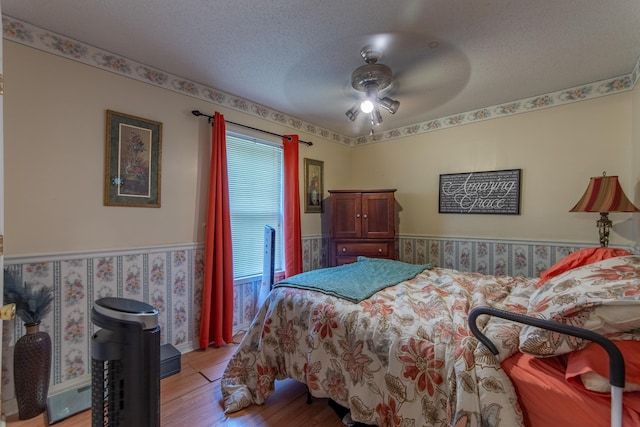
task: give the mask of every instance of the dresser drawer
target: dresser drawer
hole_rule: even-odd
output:
[[[360,242],[354,242],[352,243],[336,243],[336,256],[356,256],[379,257],[389,257],[392,251],[390,242],[368,242],[364,243]]]
[[[357,256],[353,255],[355,256],[337,256],[335,257],[334,266],[338,266],[352,263],[357,262]]]

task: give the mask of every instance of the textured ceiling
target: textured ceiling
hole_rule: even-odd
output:
[[[258,2],[254,0],[108,0],[1,0],[3,14],[207,86],[212,87],[351,138],[369,134],[371,125],[363,114],[351,123],[344,114],[357,100],[359,94],[350,87],[351,72],[364,63],[358,52],[367,44],[380,44],[384,55],[381,61],[394,71],[394,82],[384,94],[400,101],[400,109],[394,116],[382,110],[383,121],[375,133],[629,74],[640,58],[640,3],[636,0],[547,0],[525,1],[503,0],[419,0],[403,1],[375,0],[278,0]]]

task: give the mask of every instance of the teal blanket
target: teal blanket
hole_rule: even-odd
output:
[[[315,270],[310,271],[289,277],[275,284],[274,287],[290,287],[318,291],[357,303],[368,298],[377,292],[389,286],[411,279],[424,270],[432,268],[432,264],[410,264],[393,260],[359,257],[357,262],[340,266]]]

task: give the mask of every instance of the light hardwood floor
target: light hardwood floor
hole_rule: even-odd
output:
[[[304,385],[292,380],[276,381],[275,392],[264,405],[250,407],[238,412],[227,415],[223,413],[220,379],[228,361],[235,350],[236,344],[230,344],[223,347],[198,350],[182,355],[180,372],[161,380],[161,427],[211,427],[216,426],[239,427],[277,427],[284,426],[325,427],[340,427],[344,426],[335,413],[328,405],[327,399],[314,399],[312,404],[306,404],[306,390]],[[43,427],[49,425],[45,413],[29,420],[19,420],[17,414],[7,418],[7,427]],[[91,411],[88,410],[54,424],[58,427],[91,427]]]

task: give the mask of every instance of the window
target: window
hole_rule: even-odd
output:
[[[282,147],[270,142],[248,137],[232,132],[227,132],[227,148],[230,214],[232,234],[234,279],[263,274],[264,225],[270,225],[276,229],[275,271],[282,270],[283,176],[283,151]]]

